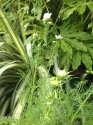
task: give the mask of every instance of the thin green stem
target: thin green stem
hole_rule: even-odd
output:
[[[74,115],[70,123],[70,125],[72,125],[73,122],[76,116],[81,109],[89,98],[90,96],[93,92],[93,90],[92,90],[87,97],[82,103],[75,114]]]
[[[91,13],[91,10],[85,19],[83,23],[84,25],[85,23],[89,17]]]

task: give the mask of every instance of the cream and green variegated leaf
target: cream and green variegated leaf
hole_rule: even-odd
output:
[[[18,85],[16,87],[13,93],[12,99],[11,102],[11,114],[12,116],[17,118],[18,116],[19,118],[25,105],[26,99],[26,97],[29,92],[28,90],[26,93],[25,88],[27,86],[27,82],[28,84],[31,80],[30,75],[31,77],[31,71],[29,71],[25,77],[24,80],[20,81]],[[24,97],[21,97],[23,93],[24,93]]]
[[[14,63],[16,62],[12,62],[8,64],[3,66],[3,67],[0,68],[0,76],[7,70],[14,67],[18,67],[18,64]]]
[[[14,32],[11,26],[11,25],[8,20],[5,13],[0,5],[0,15],[6,29],[10,35],[12,39],[14,42],[14,43],[18,49],[19,52],[25,62],[27,63],[27,59],[25,54],[25,50],[22,44],[22,42],[21,44]]]

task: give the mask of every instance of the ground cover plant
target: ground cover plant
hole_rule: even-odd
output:
[[[8,125],[6,124],[14,125],[92,125],[93,107],[92,108],[93,103],[92,100],[93,90],[92,79],[87,79],[87,77],[93,74],[92,70],[93,64],[93,17],[93,1],[91,0],[32,0],[7,0],[1,0],[0,3],[0,125]],[[79,68],[82,67],[82,70]]]

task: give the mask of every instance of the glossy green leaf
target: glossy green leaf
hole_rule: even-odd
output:
[[[67,41],[71,46],[77,50],[81,50],[82,51],[87,52],[87,47],[81,42],[80,42],[76,39],[66,39]]]
[[[76,38],[81,40],[89,40],[89,39],[92,39],[93,37],[91,35],[85,32],[76,32],[75,31],[73,32],[73,29],[71,28],[72,30],[71,31],[68,31],[68,34],[63,35],[64,37]],[[70,30],[70,29],[69,29]],[[75,33],[74,33],[75,32]]]
[[[92,60],[89,54],[87,53],[82,53],[82,61],[86,67],[87,69],[91,71],[92,69]]]
[[[88,48],[88,51],[91,57],[93,58],[93,48]]]
[[[66,52],[70,55],[72,55],[72,48],[71,47],[66,41],[62,40],[61,43],[61,49],[65,52]]]
[[[77,32],[79,33],[75,33],[77,34],[76,37],[77,39],[84,40],[88,40],[92,38],[93,37],[89,34],[85,32]]]
[[[62,57],[61,64],[62,68],[63,67],[68,71],[71,64],[71,60],[68,54],[66,54]]]
[[[73,70],[75,70],[80,66],[81,62],[81,52],[77,51],[77,52],[73,54],[72,66]]]
[[[88,24],[88,28],[89,28],[93,27],[93,22],[92,22]]]

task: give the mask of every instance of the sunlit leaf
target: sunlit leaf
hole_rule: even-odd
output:
[[[93,2],[88,2],[87,5],[90,10],[93,11]]]
[[[79,6],[77,9],[77,10],[79,14],[80,15],[82,15],[85,11],[86,9],[86,5],[81,5],[83,6]]]

